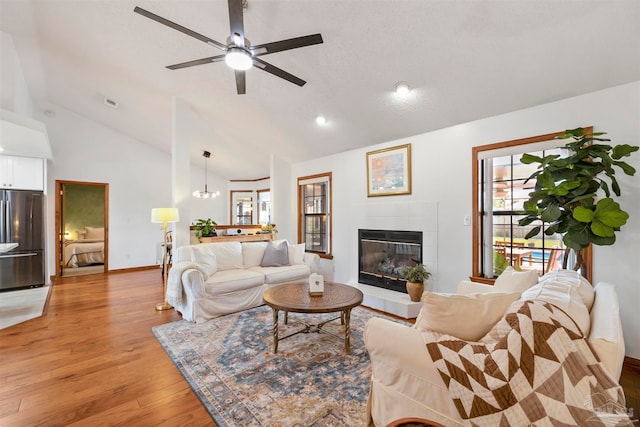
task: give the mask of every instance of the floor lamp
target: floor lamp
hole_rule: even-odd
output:
[[[179,213],[177,208],[153,208],[151,214],[151,223],[159,223],[163,224],[161,228],[163,232],[164,239],[163,244],[163,295],[164,299],[163,302],[156,304],[156,310],[160,311],[174,308],[166,302],[167,279],[168,275],[167,262],[167,253],[168,255],[167,246],[168,223],[174,223],[179,221]]]

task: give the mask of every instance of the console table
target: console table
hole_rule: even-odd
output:
[[[200,243],[230,242],[234,241],[245,242],[268,241],[274,240],[274,234],[271,233],[267,234],[263,234],[231,235],[227,235],[208,237],[204,237],[200,238]]]

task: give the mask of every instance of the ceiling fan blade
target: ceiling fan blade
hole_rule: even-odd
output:
[[[134,12],[146,17],[171,28],[181,32],[222,50],[226,52],[226,45],[223,44],[207,37],[189,29],[171,21],[146,10],[136,6],[134,9]]]
[[[259,56],[292,49],[323,43],[322,37],[320,33],[316,34],[298,37],[254,46],[250,47],[250,51],[256,56]]]
[[[243,12],[243,0],[228,0],[230,26],[231,38],[231,42],[239,47],[244,47],[244,35]]]
[[[246,92],[246,83],[245,78],[246,74],[245,71],[242,71],[236,70],[235,73],[236,86],[237,90],[237,94],[245,94]]]
[[[299,86],[304,86],[307,82],[287,72],[264,61],[258,58],[254,57],[253,59],[255,67],[291,82]]]
[[[185,62],[168,66],[166,68],[173,70],[175,70],[194,66],[206,64],[216,62],[224,61],[225,55],[220,55],[216,56],[210,57]]]

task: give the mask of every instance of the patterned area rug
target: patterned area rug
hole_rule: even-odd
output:
[[[351,355],[344,354],[344,340],[327,334],[302,333],[280,341],[277,355],[272,353],[272,310],[265,305],[253,309],[220,317],[199,325],[184,320],[153,327],[154,334],[199,397],[218,426],[365,426],[365,411],[371,373],[369,359],[363,340],[364,325],[370,317],[385,315],[360,307],[353,308],[351,315]],[[314,324],[340,314],[310,315],[294,313],[289,314],[289,325],[282,325],[282,312],[279,333],[281,337],[300,328],[300,318]],[[337,320],[326,325],[323,329],[343,337],[341,323]]]

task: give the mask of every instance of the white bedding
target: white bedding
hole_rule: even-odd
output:
[[[64,264],[65,268],[75,268],[95,264],[104,264],[104,241],[102,240],[84,239],[86,240],[66,241],[64,249]]]

